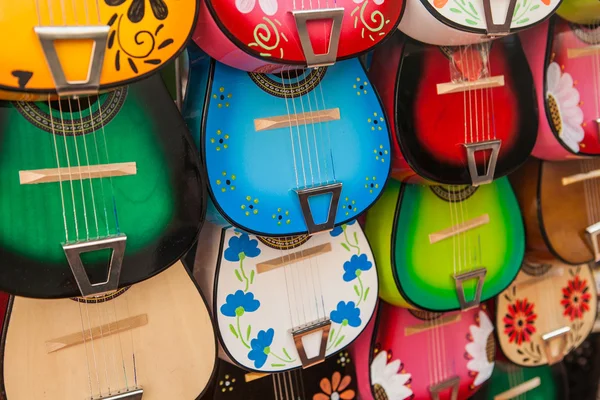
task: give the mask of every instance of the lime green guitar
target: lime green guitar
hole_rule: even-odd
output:
[[[560,7],[557,10],[557,14],[567,21],[579,24],[593,25],[598,23],[600,19],[600,1],[596,0],[564,0]]]
[[[380,284],[380,296],[387,302],[398,306],[419,308],[434,311],[446,311],[469,308],[497,295],[509,285],[519,270],[524,254],[524,229],[517,201],[507,179],[501,178],[492,183],[478,187],[466,186],[426,186],[401,184],[395,181],[390,181],[383,195],[367,214],[366,233],[377,261]]]

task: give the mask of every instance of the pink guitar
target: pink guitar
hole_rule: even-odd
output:
[[[535,157],[547,160],[561,160],[600,155],[600,79],[600,29],[568,22],[556,16],[536,27],[520,34],[522,44],[532,70],[538,98],[539,124],[537,141],[532,153]]]
[[[395,31],[404,9],[404,0],[212,0],[201,1],[197,25],[193,37],[194,41],[207,53],[218,61],[238,69],[249,71],[267,73],[278,71],[285,66],[295,66],[299,68],[331,65],[339,60],[355,57],[368,51]]]
[[[380,302],[377,318],[371,321],[361,336],[356,340],[351,349],[352,355],[357,366],[357,381],[360,398],[367,400],[378,399],[402,399],[462,400],[471,397],[491,375],[494,367],[495,343],[493,332],[494,328],[484,305],[464,312],[434,313],[391,306],[384,302]]]

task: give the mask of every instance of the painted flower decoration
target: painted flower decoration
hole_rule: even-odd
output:
[[[583,112],[579,106],[580,100],[580,95],[577,89],[573,87],[573,79],[569,73],[562,73],[561,68],[556,62],[552,62],[548,67],[547,72],[547,86],[546,101],[552,122],[561,140],[568,148],[574,152],[579,152],[580,148],[579,143],[584,139],[584,131],[582,125],[584,118]]]
[[[346,400],[351,400],[355,398],[355,391],[350,389],[345,390],[351,382],[351,377],[347,375],[342,378],[340,373],[336,371],[332,376],[331,381],[324,377],[320,382],[320,387],[323,393],[318,393],[313,396],[313,400],[337,400],[341,399]]]
[[[590,310],[589,303],[592,295],[589,292],[589,287],[586,280],[581,280],[577,274],[573,280],[569,280],[567,286],[562,289],[563,295],[561,302],[561,304],[564,308],[563,315],[569,317],[571,321],[582,318],[585,312]]]
[[[517,299],[515,303],[508,306],[508,311],[503,319],[505,326],[504,333],[509,336],[509,342],[515,342],[519,345],[525,342],[529,342],[532,334],[536,332],[536,329],[534,325],[537,315],[534,311],[534,304],[527,301],[527,299],[521,300]]]
[[[257,310],[260,306],[260,302],[254,298],[254,296],[252,292],[245,293],[241,290],[237,290],[234,294],[227,295],[226,299],[226,303],[221,306],[220,310],[222,314],[228,317],[240,317],[246,312],[253,312]]]
[[[234,262],[240,261],[247,257],[252,258],[258,256],[261,252],[260,248],[258,248],[258,240],[254,239],[250,239],[248,234],[244,233],[239,236],[232,236],[228,243],[228,248],[225,250],[224,255],[225,259],[229,261]]]
[[[273,16],[277,11],[278,7],[277,0],[258,0],[260,7],[265,14],[269,16]],[[254,8],[257,0],[236,0],[235,2],[237,10],[244,14],[250,13]]]
[[[376,5],[380,5],[384,3],[384,0],[375,0],[373,1]],[[360,4],[364,2],[366,0],[353,0],[355,4]]]
[[[248,354],[248,358],[253,361],[255,368],[261,368],[265,363],[267,359],[270,352],[270,346],[272,343],[274,336],[274,329],[271,328],[266,331],[262,330],[258,332],[257,337],[251,340],[250,344],[251,348],[250,352]]]
[[[145,12],[145,4],[146,0],[133,0],[130,5],[128,9],[127,15],[129,20],[134,23],[138,23],[144,18]],[[167,19],[168,14],[168,9],[166,3],[162,0],[149,0],[150,6],[154,15],[156,19],[161,20]],[[105,3],[109,6],[118,6],[126,2],[128,0],[105,0]]]
[[[370,373],[371,383],[374,389],[375,398],[380,399],[386,399],[401,400],[409,398],[413,395],[411,388],[406,385],[411,378],[411,374],[407,374],[401,371],[401,364],[400,360],[395,360],[387,364],[388,355],[386,351],[380,351],[374,359],[370,367]]]
[[[344,233],[345,230],[347,226],[352,225],[356,222],[356,220],[352,220],[344,224],[340,225],[335,227],[334,229],[330,231],[330,235],[333,237],[336,237]]]
[[[473,341],[468,343],[465,348],[470,358],[467,364],[467,368],[472,372],[476,373],[476,377],[474,381],[474,386],[479,386],[490,378],[494,369],[495,341],[493,334],[494,327],[487,314],[483,311],[479,311],[478,318],[479,324],[471,325],[469,329]]]
[[[346,302],[341,301],[337,304],[337,308],[330,313],[330,319],[334,322],[342,325],[343,326],[359,327],[361,325],[360,310],[353,301]]]
[[[372,262],[369,261],[366,254],[359,255],[353,255],[350,260],[345,262],[343,266],[344,270],[343,281],[349,282],[355,279],[361,275],[362,271],[368,271],[372,266]]]

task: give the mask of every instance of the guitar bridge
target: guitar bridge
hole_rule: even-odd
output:
[[[303,368],[307,368],[322,362],[325,360],[326,348],[328,342],[331,325],[331,320],[327,318],[292,330],[292,334],[297,351]],[[312,357],[308,357],[303,339],[307,336],[321,332],[321,339],[318,354]]]
[[[103,396],[92,400],[142,400],[143,393],[143,389],[133,389],[135,390],[130,390],[126,392]]]

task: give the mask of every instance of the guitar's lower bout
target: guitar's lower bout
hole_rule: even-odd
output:
[[[177,264],[148,281],[137,284],[113,299],[95,304],[82,303],[71,299],[51,300],[39,300],[15,297],[6,319],[2,342],[3,366],[2,385],[7,399],[14,400],[46,399],[51,400],[80,400],[86,398],[97,398],[129,389],[143,388],[143,400],[194,399],[199,397],[208,383],[215,365],[216,347],[211,320],[201,295],[182,264]]]

